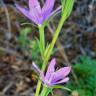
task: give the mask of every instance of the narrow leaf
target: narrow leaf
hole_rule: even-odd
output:
[[[66,91],[72,92],[72,90],[66,87],[60,85],[56,85],[51,88],[59,89],[68,90]]]

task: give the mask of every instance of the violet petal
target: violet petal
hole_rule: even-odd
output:
[[[16,3],[16,8],[29,19],[35,23],[37,24],[38,23],[34,17],[29,14],[29,10],[21,7],[17,4]]]
[[[51,75],[55,70],[56,59],[54,58],[53,58],[50,63],[48,67],[48,70],[47,70],[45,78],[49,80],[49,79]]]
[[[32,9],[36,8],[37,6],[38,10],[36,11],[41,11],[40,2],[39,4],[38,0],[29,0],[29,8]]]
[[[50,14],[47,19],[49,19],[51,17],[52,18],[59,14],[61,11],[61,6],[60,6],[52,12]]]
[[[68,75],[71,70],[71,67],[66,67],[62,68],[56,71],[55,73],[52,81],[55,82],[56,82],[61,79],[62,79]]]
[[[69,81],[69,77],[67,77],[57,82],[52,83],[52,85],[60,84],[61,83],[65,83]]]
[[[36,20],[37,25],[38,24],[42,24],[43,22],[43,18],[41,14],[41,8],[39,3],[38,0],[29,0],[29,6],[30,12],[29,12],[31,16],[35,18]]]
[[[48,18],[50,14],[53,9],[55,1],[56,0],[53,0],[49,1],[51,0],[46,0],[46,1],[42,9],[42,13],[44,20],[48,19]]]
[[[29,0],[29,9],[32,10],[36,10],[37,13],[41,13],[41,8],[39,3],[38,0]]]
[[[31,17],[29,15],[29,11],[26,9],[21,7],[17,4],[15,4],[17,9],[22,13],[28,18],[31,19]]]

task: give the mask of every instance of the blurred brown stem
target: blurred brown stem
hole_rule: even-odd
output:
[[[4,0],[0,0],[1,3],[4,8],[7,21],[6,19],[7,23],[8,31],[9,32],[5,34],[7,34],[7,38],[10,39],[11,39],[12,35],[11,37],[11,22],[8,10],[6,6],[3,1]]]

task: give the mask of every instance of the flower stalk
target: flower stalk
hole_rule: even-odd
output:
[[[66,19],[66,17],[65,19],[62,15],[62,17],[55,32],[53,33],[55,33],[52,40],[51,44],[46,56],[44,57],[46,57],[44,61],[45,66],[44,64],[42,67],[43,72],[44,71],[46,67],[46,64],[47,64],[49,59],[51,55],[56,42],[59,34]]]
[[[44,55],[45,47],[45,37],[44,30],[44,26],[42,25],[43,26],[39,26],[39,37],[40,35],[39,39],[40,37],[39,46],[42,58],[44,59]]]
[[[46,96],[47,92],[47,89],[44,85],[41,93],[40,96]]]
[[[49,93],[52,92],[53,88],[50,87],[49,89],[46,85],[44,85],[41,93],[40,96],[48,96]]]
[[[53,39],[51,43],[51,45],[47,53],[47,54],[44,59],[42,67],[42,71],[45,71],[46,65],[47,64],[49,59],[51,55],[55,44],[59,34],[66,19],[65,16],[65,14],[63,14],[64,16],[63,15],[59,23],[55,33],[53,37]],[[42,83],[39,79],[38,82],[35,96],[39,96],[40,89],[41,87],[41,83]]]

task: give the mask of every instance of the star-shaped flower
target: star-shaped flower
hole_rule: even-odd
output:
[[[48,86],[53,86],[57,84],[64,83],[66,83],[69,79],[69,77],[67,76],[70,72],[71,71],[71,67],[65,67],[58,69],[60,70],[55,70],[55,66],[56,62],[55,58],[53,59],[52,59],[48,67],[46,74],[44,75],[43,71],[42,73],[38,68],[36,68],[36,64],[34,62],[33,65],[34,65],[36,69],[38,69],[38,70],[40,73],[41,81],[42,79],[43,83],[47,85]]]
[[[38,0],[29,0],[29,9],[23,8],[16,4],[16,7],[28,18],[36,24],[38,25],[42,25],[42,23],[48,19],[52,14],[53,12],[52,11],[54,6],[55,0],[46,0],[44,5],[41,9],[40,2],[39,4]]]

